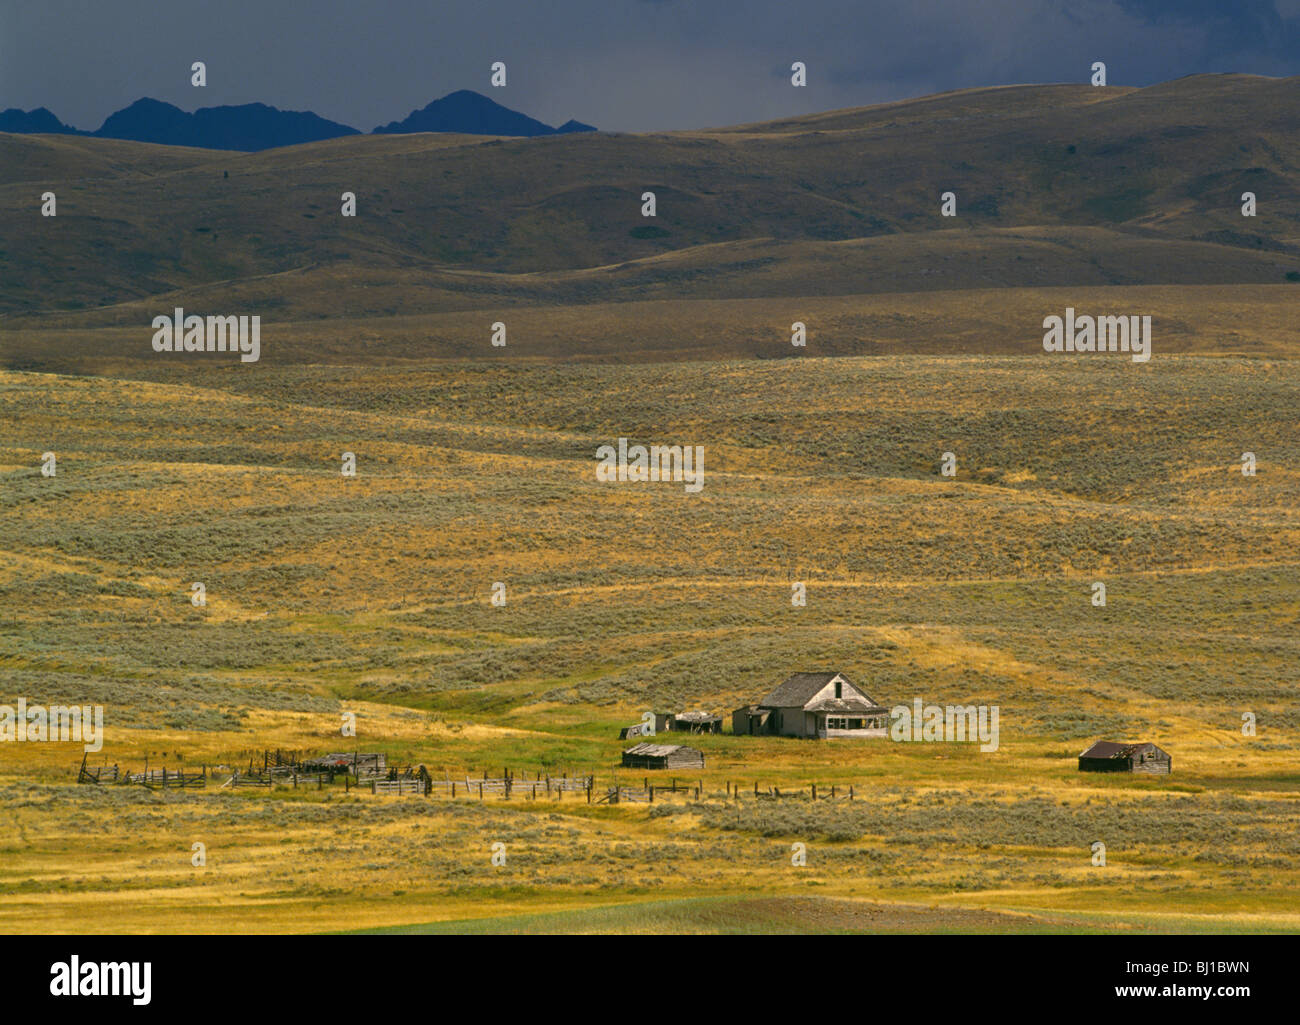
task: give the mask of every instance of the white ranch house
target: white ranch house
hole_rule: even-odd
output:
[[[754,735],[763,734],[810,738],[861,737],[886,736],[890,712],[838,672],[795,673],[755,705],[744,707],[733,711],[733,733]]]

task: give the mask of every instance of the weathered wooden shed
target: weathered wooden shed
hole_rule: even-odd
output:
[[[656,734],[668,732],[709,733],[722,733],[723,715],[699,711],[674,713],[666,712],[657,712],[653,714],[654,722],[654,730]],[[634,736],[639,735],[630,728],[620,735]]]
[[[697,749],[676,745],[666,745],[645,742],[623,751],[622,758],[622,767],[645,769],[680,769],[704,767],[704,754]]]
[[[672,717],[668,727],[671,731],[680,732],[720,734],[722,730],[723,717],[719,714],[715,714],[699,711],[680,713]]]
[[[1169,754],[1150,742],[1116,742],[1098,741],[1081,753],[1078,759],[1078,771],[1107,772],[1136,772],[1156,774],[1170,774],[1173,760]]]
[[[769,732],[769,720],[772,710],[763,708],[757,705],[750,705],[734,710],[732,714],[732,732],[736,735],[757,735]]]

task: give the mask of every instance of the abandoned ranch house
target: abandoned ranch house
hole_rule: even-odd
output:
[[[1099,741],[1080,754],[1078,761],[1078,771],[1111,772],[1135,772],[1159,774],[1171,773],[1171,755],[1149,742],[1118,743]]]
[[[890,710],[879,705],[839,672],[795,673],[755,705],[743,707],[733,712],[733,733],[740,735],[774,734],[783,736],[817,738],[886,736]]]

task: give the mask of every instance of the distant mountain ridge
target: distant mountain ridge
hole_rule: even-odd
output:
[[[190,114],[170,104],[148,98],[144,98],[111,115],[94,135],[98,137],[225,150],[255,151],[358,134],[356,129],[322,118],[311,112],[283,111],[260,103],[202,108]]]
[[[76,129],[64,124],[47,108],[41,107],[27,112],[13,107],[0,112],[0,131],[19,134],[79,134]]]
[[[18,134],[68,134],[202,148],[252,152],[359,134],[359,130],[306,111],[286,111],[260,103],[205,107],[189,113],[171,104],[145,97],[110,115],[99,129],[88,133],[65,124],[45,107],[26,112],[13,107],[0,113],[0,131]],[[595,131],[594,127],[572,119],[556,129],[470,90],[457,90],[408,115],[405,119],[374,128],[374,134],[397,134],[429,132],[522,137],[533,137]]]

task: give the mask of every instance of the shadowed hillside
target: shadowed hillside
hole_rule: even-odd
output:
[[[140,322],[143,311],[101,309],[144,299],[146,310],[186,299],[221,305],[268,275],[284,275],[260,308],[266,320],[405,315],[537,303],[593,303],[655,298],[756,298],[1052,285],[1282,284],[1300,275],[1300,80],[1226,75],[1193,77],[1140,90],[1069,85],[990,88],[716,131],[639,135],[574,134],[511,141],[471,136],[356,136],[255,154],[217,153],[71,137],[0,135],[0,204],[9,216],[0,273],[0,310],[13,314],[87,310],[71,326]],[[39,217],[39,195],[48,189],[58,193],[58,218]],[[356,192],[358,217],[340,217],[340,193]],[[1259,195],[1259,217],[1241,217],[1243,191]],[[939,216],[940,193],[957,195],[958,217]],[[639,214],[644,190],[657,193],[658,217]],[[9,315],[10,328],[41,324]]]

